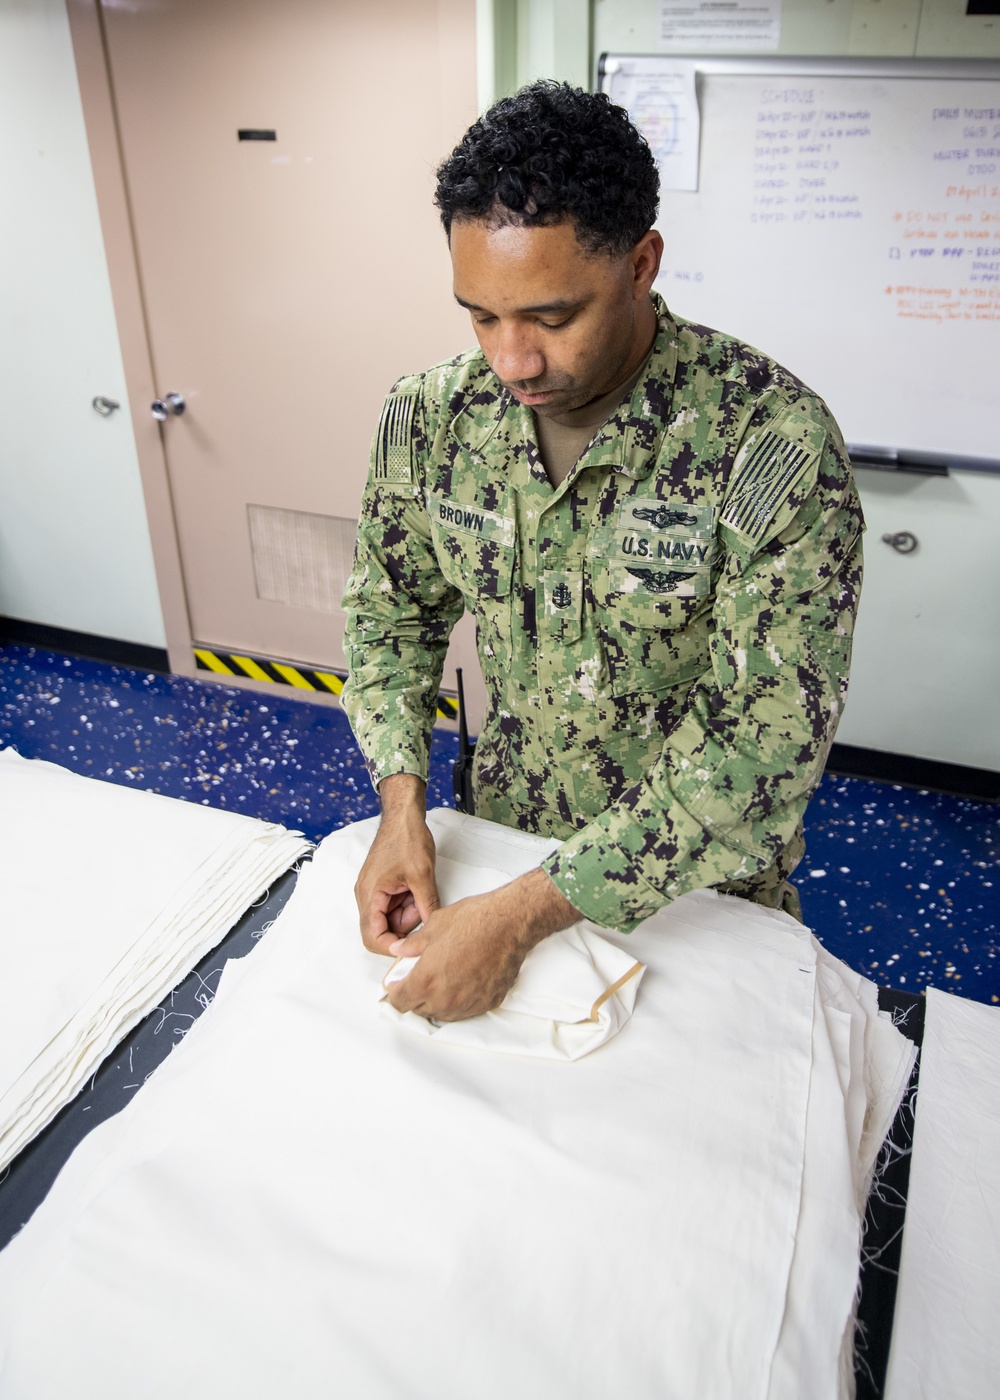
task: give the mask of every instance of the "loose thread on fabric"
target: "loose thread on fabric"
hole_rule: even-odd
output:
[[[867,1358],[869,1347],[868,1331],[867,1326],[863,1320],[855,1317],[855,1337],[854,1360],[855,1375],[861,1371],[872,1391],[877,1391],[878,1387],[871,1367]]]
[[[890,1267],[883,1258],[899,1241],[904,1229],[903,1217],[906,1202],[901,1190],[886,1181],[887,1172],[901,1161],[911,1156],[916,1099],[919,1055],[918,1051],[909,1082],[890,1130],[879,1151],[874,1169],[861,1228],[860,1270],[855,1298],[854,1341],[854,1359],[855,1379],[866,1381],[871,1393],[881,1392],[868,1357],[873,1353],[865,1321],[856,1313],[861,1300],[864,1272],[871,1269],[898,1280],[899,1267]],[[865,1238],[874,1223],[872,1208],[873,1202],[900,1216],[898,1226],[878,1244],[865,1243]],[[893,1025],[904,1024],[909,1011],[904,1011],[900,1017],[893,1016]]]

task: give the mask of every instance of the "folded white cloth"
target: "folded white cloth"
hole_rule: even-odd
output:
[[[468,1020],[443,1022],[397,1011],[386,998],[390,984],[404,979],[420,961],[419,957],[400,957],[381,981],[379,997],[385,1015],[418,1035],[435,1037],[438,1043],[507,1053],[574,1060],[592,1051],[616,1034],[631,1016],[644,967],[631,955],[609,942],[584,920],[541,941],[526,957],[517,980],[499,1008]],[[436,864],[439,890],[443,905],[509,882],[505,873],[467,866],[440,855]]]
[[[10,748],[0,751],[0,854],[3,864],[4,921],[0,928],[0,1168],[7,1164],[74,1095],[121,1038],[210,950],[273,880],[311,847],[299,834],[243,816],[82,777],[51,763],[25,760]]]
[[[995,1337],[1000,1310],[1000,1010],[929,988],[895,1314],[885,1394],[888,1400],[938,1400],[942,1397],[982,1400],[998,1395]]]
[[[848,1394],[843,1365],[857,1280],[861,1225],[856,1184],[863,1167],[865,1122],[882,1122],[905,1085],[906,1056],[893,1069],[877,1035],[866,1053],[866,1005],[849,970],[822,955],[808,931],[784,916],[706,891],[684,897],[628,936],[607,932],[606,941],[647,966],[638,1014],[597,1052],[578,1060],[451,1052],[380,1017],[371,990],[386,965],[360,945],[352,887],[376,825],[366,822],[327,838],[262,946],[226,970],[216,1001],[130,1104],[80,1145],[36,1215],[0,1256],[0,1392],[6,1400],[131,1400],[139,1385],[145,1400],[252,1400],[334,1394],[373,1400],[523,1400],[692,1397],[702,1400],[835,1400]],[[440,857],[468,865],[481,888],[531,869],[552,844],[449,813],[430,814]]]

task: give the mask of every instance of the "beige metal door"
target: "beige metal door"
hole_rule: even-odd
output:
[[[470,342],[469,318],[452,303],[447,249],[432,203],[433,169],[475,114],[474,0],[128,0],[99,0],[156,390],[183,396],[186,407],[161,425],[193,642],[335,669],[343,664],[339,592],[349,559],[370,439],[382,399],[395,377],[455,353]]]

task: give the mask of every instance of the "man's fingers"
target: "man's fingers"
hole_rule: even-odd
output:
[[[363,942],[369,950],[388,954],[390,945],[419,924],[420,916],[410,891],[404,888],[388,892],[383,891],[370,894],[363,905],[359,899],[360,927]]]
[[[413,896],[410,891],[406,889],[402,894],[393,897],[386,914],[386,920],[388,927],[397,937],[409,933],[423,920]]]
[[[383,781],[379,789],[383,802],[383,819],[355,886],[361,935],[365,946],[371,951],[388,955],[392,945],[402,937],[409,935],[440,906],[434,871],[434,842],[422,814],[423,786],[403,773]],[[410,798],[415,794],[420,797],[421,813],[411,810]]]
[[[415,968],[407,977],[390,985],[388,989],[387,998],[392,1006],[401,1013],[412,1010],[419,1012],[419,1008],[423,1005],[425,990]]]
[[[444,994],[442,989],[436,986],[433,979],[421,978],[419,964],[407,977],[389,986],[388,999],[395,1009],[401,1013],[411,1011],[420,1016],[445,1021],[465,1019],[491,1009],[491,1005],[484,999],[476,996],[456,1000],[453,995]]]
[[[410,1005],[401,993],[402,983],[396,983],[391,985],[388,991],[387,999],[394,1008],[402,1014],[412,1009]]]
[[[433,868],[408,876],[397,875],[380,885],[359,881],[354,890],[359,912],[362,937],[366,946],[373,948],[377,939],[386,933],[391,934],[393,940],[410,933],[439,907],[440,903]]]
[[[389,951],[393,956],[402,957],[416,957],[421,955],[429,945],[430,941],[422,928],[399,939],[389,945]]]
[[[426,922],[434,911],[440,907],[440,900],[433,865],[426,870],[414,873],[410,882],[410,893],[415,905],[419,918],[419,922]]]
[[[399,941],[396,934],[392,932],[384,932],[372,938],[363,937],[364,946],[370,951],[386,957],[394,957],[399,956],[393,950],[393,945]]]

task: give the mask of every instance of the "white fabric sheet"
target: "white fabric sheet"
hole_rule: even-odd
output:
[[[1000,1010],[929,988],[900,1270],[885,1400],[991,1399],[1000,1394],[995,1343],[1000,1309]]]
[[[26,760],[9,748],[0,752],[0,844],[5,919],[0,932],[0,1168],[7,1164],[78,1090],[112,1047],[212,948],[267,886],[310,847],[298,834],[235,814],[85,778],[50,763]]]
[[[857,1078],[850,1047],[866,1035],[862,1013],[829,1005],[814,939],[787,917],[707,892],[686,896],[628,936],[606,936],[648,966],[630,1023],[594,1053],[572,1063],[455,1047],[389,1023],[372,997],[386,964],[363,950],[350,909],[353,883],[372,823],[327,838],[271,933],[249,957],[227,968],[217,1000],[129,1106],[81,1144],[35,1217],[0,1257],[0,1393],[7,1400],[77,1397],[240,1397],[343,1395],[366,1400],[573,1399],[686,1400],[822,1400],[846,1394],[842,1360],[859,1265],[857,1122],[885,1115],[904,1087],[873,1040],[882,1098],[849,1115]],[[549,844],[447,812],[430,816],[441,858],[481,868],[481,888],[534,866]],[[826,959],[839,997],[852,975]]]
[[[443,1043],[509,1053],[575,1060],[599,1047],[622,1028],[631,1016],[644,967],[632,955],[604,939],[593,926],[584,921],[543,940],[526,957],[516,983],[496,1010],[468,1020],[447,1023],[397,1011],[386,998],[389,986],[410,974],[420,957],[400,957],[381,980],[379,994],[385,1016],[416,1034],[436,1037]],[[440,857],[437,863],[437,878],[443,902],[447,905],[482,889],[485,882],[494,887],[506,882],[508,876]]]

